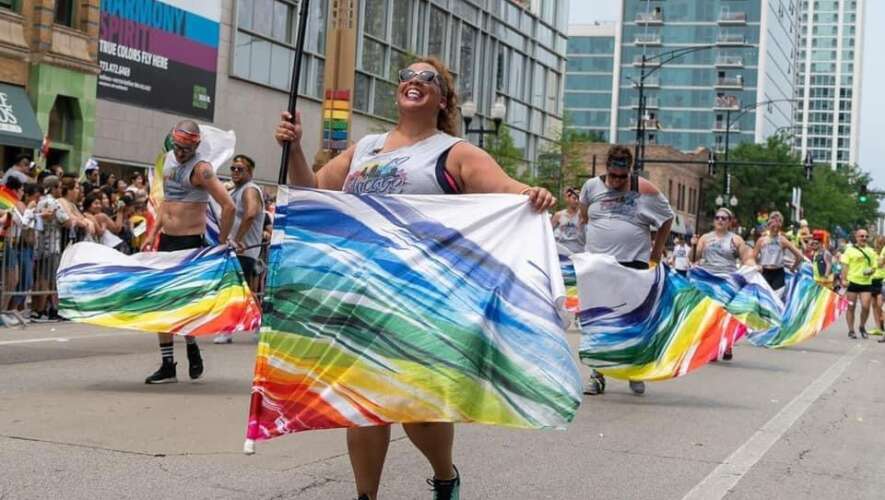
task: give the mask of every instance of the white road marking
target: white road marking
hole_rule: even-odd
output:
[[[107,337],[116,337],[136,335],[145,335],[145,332],[118,332],[119,333],[85,335],[69,337],[52,337],[42,338],[24,339],[4,341],[0,341],[0,346],[7,345],[29,344],[34,343],[57,342],[61,343],[79,339],[89,339]]]
[[[865,349],[866,343],[857,345],[843,356],[789,403],[703,480],[684,496],[683,500],[700,500],[723,499],[741,479],[795,423]]]

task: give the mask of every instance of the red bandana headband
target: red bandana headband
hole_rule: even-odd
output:
[[[181,145],[188,146],[195,146],[200,143],[201,139],[201,135],[199,133],[191,132],[178,128],[172,129],[172,138],[173,142]]]

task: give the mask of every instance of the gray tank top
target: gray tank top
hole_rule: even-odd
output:
[[[262,202],[259,201],[259,212],[253,220],[250,227],[246,232],[243,239],[243,244],[247,247],[253,247],[247,249],[242,255],[255,259],[259,257],[261,248],[258,245],[262,242],[264,213]],[[259,198],[261,201],[261,188],[253,182],[249,182],[237,187],[231,192],[231,196],[236,206],[235,219],[232,227],[231,234],[236,235],[239,230],[241,222],[245,213],[245,204],[243,198],[245,192],[250,189],[257,190]]]
[[[343,189],[344,192],[355,194],[455,194],[460,192],[460,188],[438,160],[462,139],[440,132],[414,144],[384,153],[380,153],[389,134],[367,136],[358,142]]]
[[[579,253],[584,251],[584,228],[580,221],[580,213],[578,212],[570,216],[567,210],[563,210],[558,213],[559,222],[554,232],[554,236],[557,242],[565,247],[570,251],[574,253]]]
[[[705,243],[703,254],[703,264],[701,267],[712,273],[730,273],[738,271],[736,262],[738,250],[734,243],[734,233],[730,232],[721,237],[717,236],[715,232],[711,236]]]
[[[169,201],[189,203],[208,203],[209,199],[209,194],[205,189],[194,186],[191,181],[191,178],[194,168],[198,163],[206,161],[198,151],[188,162],[182,164],[178,164],[172,152],[168,152],[164,167],[164,177],[163,181],[164,199]]]
[[[780,243],[779,236],[773,238],[769,237],[767,243],[760,249],[758,263],[764,268],[783,268],[785,264],[784,259],[784,250]]]

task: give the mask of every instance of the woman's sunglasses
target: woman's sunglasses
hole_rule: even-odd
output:
[[[429,70],[425,70],[418,72],[408,68],[399,71],[399,80],[401,84],[416,79],[424,83],[437,82],[441,89],[442,87],[441,79],[438,73]]]
[[[729,221],[731,217],[727,216],[717,215],[715,217],[714,215],[714,220],[721,221]]]

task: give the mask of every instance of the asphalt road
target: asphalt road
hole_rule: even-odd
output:
[[[733,361],[711,365],[682,379],[650,384],[646,396],[632,396],[624,383],[610,381],[606,395],[586,398],[574,423],[565,431],[520,431],[465,424],[456,429],[456,462],[462,474],[462,499],[702,499],[885,498],[885,344],[848,340],[843,324],[796,348],[773,351],[738,345]],[[99,329],[67,324],[31,326],[25,330],[0,329],[0,499],[39,498],[91,499],[102,498],[243,498],[344,499],[356,497],[342,431],[309,432],[258,444],[256,455],[242,454],[255,342],[250,336],[239,336],[234,344],[218,346],[202,341],[207,373],[201,381],[187,382],[183,343],[176,344],[180,383],[162,386],[145,386],[142,379],[156,368],[159,358],[154,337],[148,334]],[[431,499],[424,479],[430,475],[429,466],[396,428],[383,479],[383,499]]]

